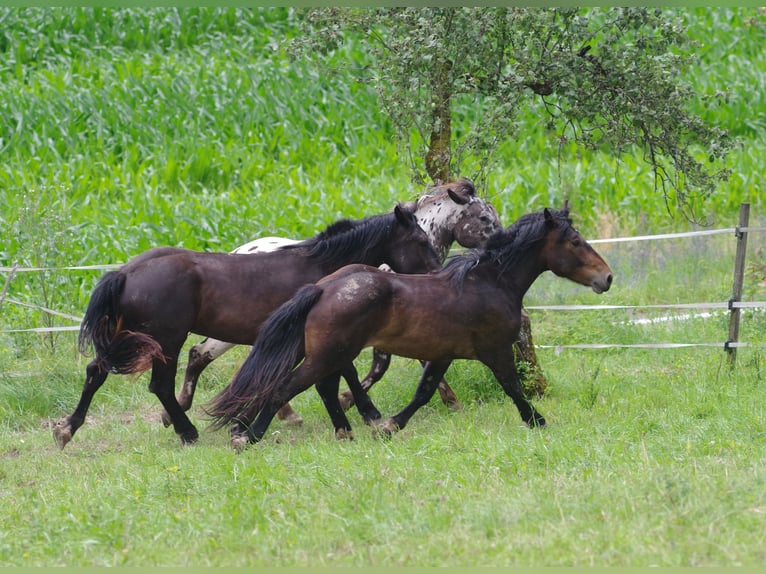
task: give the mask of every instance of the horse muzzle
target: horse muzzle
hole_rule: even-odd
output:
[[[611,286],[613,281],[613,277],[611,273],[610,273],[594,278],[591,282],[591,287],[594,292],[598,294],[604,293],[609,290]]]

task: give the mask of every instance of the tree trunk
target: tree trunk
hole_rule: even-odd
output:
[[[532,336],[531,323],[526,312],[522,308],[521,319],[521,326],[519,334],[519,340],[514,345],[514,350],[517,367],[517,371],[521,380],[525,391],[528,397],[539,397],[543,395],[547,387],[547,381],[540,367],[537,359]]]
[[[426,171],[435,184],[439,185],[451,181],[450,174],[451,150],[450,146],[451,140],[451,85],[449,77],[452,65],[448,59],[435,64],[432,74],[432,121],[429,147],[425,159]]]
[[[449,77],[452,65],[450,61],[446,60],[435,64],[432,76],[433,93],[432,98],[433,110],[431,132],[429,146],[425,159],[426,172],[436,185],[451,181],[450,167],[451,153],[451,85]],[[547,381],[537,360],[532,337],[531,324],[526,313],[522,309],[522,321],[519,336],[519,341],[513,344],[513,352],[515,353],[518,373],[527,395],[531,397],[542,396],[547,388]]]

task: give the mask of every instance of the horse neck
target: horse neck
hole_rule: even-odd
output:
[[[381,246],[373,246],[362,255],[344,260],[335,260],[331,262],[314,262],[318,269],[321,276],[326,276],[348,265],[366,265],[374,267],[378,267],[383,264],[388,262],[388,258],[385,249]]]
[[[445,259],[454,240],[454,235],[453,228],[456,220],[454,210],[445,215],[438,213],[438,207],[444,204],[442,199],[418,209],[415,213],[416,218],[420,227],[424,230],[441,261]]]
[[[512,299],[516,301],[520,308],[523,298],[531,286],[540,275],[547,270],[547,266],[540,259],[540,246],[532,249],[526,250],[515,266],[501,274],[499,270],[496,276],[498,282],[505,292],[513,296]]]

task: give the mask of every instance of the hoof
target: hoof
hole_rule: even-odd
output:
[[[400,430],[399,427],[393,418],[389,418],[384,421],[378,423],[373,427],[375,430],[377,435],[386,438],[388,438]]]
[[[462,404],[459,400],[456,400],[446,403],[446,405],[450,411],[455,412],[459,412],[463,410],[464,408]]]
[[[71,425],[68,417],[60,420],[55,424],[53,431],[53,437],[59,448],[63,450],[67,443],[72,439],[73,433],[71,429]]]
[[[232,435],[231,440],[231,445],[233,449],[237,452],[242,452],[246,448],[248,444],[248,440],[247,436],[243,434],[244,435]]]
[[[350,429],[344,429],[336,429],[335,434],[335,438],[338,440],[353,440],[354,436],[353,435],[353,431]]]
[[[161,421],[165,428],[166,428],[172,425],[172,422],[169,415],[164,409],[161,415]]]
[[[526,421],[528,425],[532,428],[544,427],[547,424],[545,418],[537,413],[536,412],[530,420]]]
[[[382,416],[380,412],[375,410],[367,413],[363,417],[363,421],[366,425],[370,426],[374,426],[378,424]]]
[[[353,395],[350,391],[346,391],[338,395],[338,399],[342,409],[345,412],[355,404],[354,400]]]
[[[183,445],[191,445],[197,442],[198,438],[199,438],[199,434],[196,428],[192,427],[192,429],[186,432],[178,435],[180,438]]]
[[[302,426],[303,420],[301,416],[294,412],[282,419],[283,424],[290,426]]]

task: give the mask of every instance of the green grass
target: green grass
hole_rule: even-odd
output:
[[[451,413],[435,402],[424,409],[391,441],[376,439],[355,414],[356,441],[337,442],[315,396],[300,397],[294,404],[306,420],[302,428],[287,428],[275,423],[267,440],[239,455],[230,450],[224,433],[204,433],[198,445],[186,449],[156,420],[159,409],[140,385],[110,379],[115,397],[101,395],[90,419],[63,453],[57,450],[44,423],[2,434],[1,443],[4,518],[15,526],[0,542],[0,564],[9,565],[706,565],[759,564],[763,559],[764,465],[764,384],[754,364],[763,356],[749,353],[733,376],[720,364],[723,356],[694,350],[665,354],[636,351],[610,351],[599,354],[541,352],[541,360],[552,380],[549,395],[536,403],[551,423],[545,430],[529,430],[522,425],[516,411],[498,390],[473,401],[470,387],[493,385],[482,370],[463,364],[451,381],[466,404],[463,412]],[[398,360],[394,370],[374,393],[386,411],[405,398],[411,386],[390,381],[418,375],[412,365]],[[657,366],[653,376],[645,372],[648,362]]]
[[[331,565],[762,565],[766,503],[764,349],[766,329],[762,312],[744,312],[740,339],[761,346],[739,349],[737,369],[730,373],[721,348],[574,350],[556,346],[579,343],[722,342],[728,337],[728,314],[682,319],[647,325],[629,322],[670,313],[645,310],[568,312],[530,311],[541,365],[549,381],[547,394],[535,404],[551,424],[543,430],[528,430],[484,366],[458,360],[446,375],[465,407],[455,414],[434,399],[392,440],[380,440],[351,412],[356,440],[338,443],[315,391],[303,393],[292,402],[306,422],[297,429],[274,423],[262,443],[235,455],[224,432],[203,432],[198,445],[186,448],[159,422],[160,404],[146,389],[148,377],[110,377],[95,398],[87,421],[63,452],[55,446],[49,425],[75,409],[88,360],[76,351],[76,333],[0,333],[0,520],[0,565]],[[423,191],[408,181],[406,162],[368,84],[289,58],[277,39],[296,33],[291,10],[2,10],[0,39],[0,206],[0,265],[57,267],[121,262],[156,244],[225,251],[260,235],[311,236],[335,219],[379,213]],[[507,224],[523,213],[570,199],[575,221],[589,239],[695,229],[678,215],[670,218],[642,159],[564,149],[559,163],[555,135],[542,129],[534,107],[520,116],[520,139],[503,145],[484,189]],[[682,10],[699,45],[699,66],[686,71],[699,89],[699,99],[689,104],[740,139],[729,161],[733,174],[701,210],[712,226],[732,227],[741,201],[752,202],[752,225],[762,225],[766,147],[763,117],[766,64],[760,56],[766,32],[763,10],[707,9]],[[546,274],[529,291],[527,305],[576,304],[645,305],[729,300],[735,238],[727,236],[597,245],[616,273],[614,288],[601,296]],[[7,296],[79,317],[102,271],[51,271],[15,274]],[[399,358],[371,395],[384,415],[395,413],[410,399],[419,373],[417,362]],[[200,429],[207,425],[201,406],[229,381],[247,351],[238,348],[204,372],[191,416]],[[6,301],[0,306],[0,330],[74,324]],[[766,235],[751,234],[745,300],[762,300]],[[358,43],[334,56],[365,64]]]

